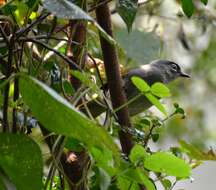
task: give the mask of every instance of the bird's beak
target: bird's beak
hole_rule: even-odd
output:
[[[181,72],[180,75],[182,77],[191,78],[191,76],[185,73]]]

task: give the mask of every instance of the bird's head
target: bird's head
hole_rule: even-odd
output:
[[[156,60],[151,63],[151,66],[156,73],[161,74],[162,78],[163,76],[163,81],[164,83],[168,83],[174,80],[179,77],[183,77],[190,78],[190,75],[187,74],[183,72],[178,64],[174,62],[166,60]]]

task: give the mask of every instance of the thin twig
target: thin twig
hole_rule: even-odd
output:
[[[7,46],[9,46],[9,40],[1,24],[0,25],[0,31],[5,42],[6,42]]]
[[[142,145],[146,148],[151,137],[154,129],[157,125],[153,124],[151,128],[150,129],[149,133],[148,134],[144,140],[144,145]]]
[[[40,16],[33,22],[25,28],[22,28],[16,32],[16,37],[18,38],[27,32],[28,32],[36,25],[41,22],[51,14],[52,13],[48,13]]]
[[[61,58],[68,63],[72,65],[78,70],[80,71],[81,70],[78,65],[74,62],[68,57],[64,55],[58,51],[54,49],[46,44],[40,41],[33,39],[29,38],[25,38],[24,40],[23,38],[23,41],[28,42],[32,42],[38,44],[47,49],[53,52]]]
[[[44,39],[50,39],[59,41],[63,41],[68,42],[68,39],[55,37],[53,36],[44,35],[40,35],[38,36],[32,36],[28,37],[28,39],[33,39],[37,40]],[[82,45],[80,43],[73,41],[71,41],[71,44],[80,45]],[[22,38],[21,36],[20,40],[22,40],[26,39],[26,37],[24,37]]]

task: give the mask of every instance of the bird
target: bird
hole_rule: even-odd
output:
[[[150,86],[157,82],[161,82],[162,83],[167,84],[175,80],[175,79],[183,77],[184,78],[190,78],[190,75],[187,74],[183,72],[180,66],[176,63],[172,61],[168,60],[164,60],[158,59],[160,60],[155,60],[148,64],[141,65],[140,67],[129,70],[130,71],[123,76],[122,77],[122,81],[123,89],[125,92],[127,99],[128,100],[129,100],[138,95],[140,92],[134,84],[131,79],[131,78],[135,76],[139,77],[145,81]],[[144,96],[146,95],[143,95],[133,101],[129,104],[128,105],[129,114],[130,116],[134,116],[146,110],[152,106],[152,103]],[[88,108],[94,118],[106,111],[105,107],[100,104],[96,101],[93,100],[87,103]],[[81,108],[81,111],[85,112],[85,108]]]

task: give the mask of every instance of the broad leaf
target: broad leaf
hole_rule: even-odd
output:
[[[155,186],[151,180],[150,180],[148,176],[147,176],[140,170],[138,168],[134,169],[130,168],[132,169],[127,169],[122,176],[129,180],[133,182],[133,181],[143,185],[149,190],[156,190]]]
[[[78,111],[78,110],[62,97],[53,90],[41,82],[34,78],[30,77],[26,75],[21,75],[19,85],[21,94],[24,101],[29,107],[34,115],[44,127],[53,132],[67,136],[72,137],[82,142],[90,148],[93,146],[103,149],[107,149],[113,152],[114,156],[119,157],[117,148],[112,139],[105,130],[105,129],[97,125],[83,114]]]
[[[43,6],[48,10],[58,17],[60,18],[69,19],[80,19],[84,20],[93,21],[93,18],[91,17],[84,11],[78,6],[74,4],[67,0],[43,0]]]
[[[125,29],[119,29],[115,31],[115,38],[125,52],[125,53],[127,57],[133,60],[137,63],[141,65],[146,64],[152,61],[153,60],[158,58],[160,50],[161,45],[160,38],[153,33],[150,33],[137,30],[134,30],[128,34],[127,30]]]
[[[109,186],[111,183],[111,179],[110,175],[107,174],[106,171],[105,171],[101,168],[99,168],[99,182],[100,190],[107,190]]]
[[[0,159],[0,167],[4,172],[10,179],[12,183],[16,186],[17,190],[29,190],[29,188],[34,189],[42,189],[42,176],[43,168],[42,155],[39,146],[32,140],[24,135],[15,134],[0,133],[0,150],[1,154]]]
[[[145,161],[144,162],[144,167],[152,171],[164,173],[168,175],[175,176],[181,178],[186,178],[190,176],[191,170],[190,166],[183,160],[177,157],[170,153],[166,152],[158,152],[154,154],[153,154],[150,156],[146,157]]]
[[[145,93],[149,91],[150,91],[150,87],[142,78],[135,76],[133,76],[132,78],[131,76],[131,80],[134,85],[138,88],[140,92]]]
[[[139,1],[135,0],[119,0],[118,2],[117,9],[119,14],[122,18],[126,24],[127,26],[128,31],[130,32],[137,12],[138,7],[137,2]]]
[[[136,163],[144,160],[147,155],[148,155],[144,147],[138,144],[136,144],[132,149],[130,153],[129,157],[131,161],[131,162]]]
[[[95,26],[98,28],[99,32],[103,38],[105,38],[107,41],[113,45],[117,45],[116,44],[115,40],[102,29],[91,16],[90,16],[83,10],[78,6],[67,0],[43,0],[43,6],[53,14],[60,18],[69,19],[84,20],[89,21]]]
[[[165,97],[169,97],[171,94],[169,88],[166,87],[163,83],[158,82],[154,83],[151,87],[151,90],[152,94],[156,96],[161,98]]]
[[[145,95],[149,101],[159,109],[163,114],[167,115],[166,109],[164,107],[156,97],[150,93],[146,93]]]
[[[112,156],[112,152],[106,149],[107,150],[101,150],[97,148],[94,147],[91,149],[91,153],[93,157],[97,162],[96,165],[104,170],[111,176],[113,176],[114,175],[116,171],[115,172],[113,165],[114,167],[114,164]]]
[[[191,17],[194,11],[194,5],[192,0],[181,0],[182,6],[182,8],[185,14],[189,17]]]
[[[140,188],[137,182],[136,182],[129,180],[128,179],[128,178],[121,176],[117,178],[117,184],[118,190],[129,190],[127,189],[132,190],[140,190]]]

